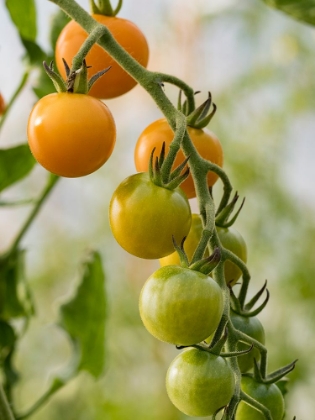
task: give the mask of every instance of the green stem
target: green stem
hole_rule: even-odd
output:
[[[15,420],[12,412],[10,407],[3,389],[2,384],[0,384],[0,419],[3,420]]]
[[[273,420],[272,416],[271,415],[270,410],[253,398],[241,391],[241,398],[244,402],[252,407],[258,411],[262,413],[266,420]]]
[[[29,71],[26,71],[23,75],[21,80],[17,88],[13,94],[13,95],[7,105],[1,119],[0,120],[0,131],[2,127],[11,108],[16,99],[19,95],[23,89],[29,77]]]
[[[16,416],[16,420],[20,420],[25,419],[29,417],[46,403],[50,398],[53,395],[61,388],[65,385],[64,381],[57,378],[52,383],[50,387],[39,399],[31,408],[24,413],[20,414]],[[0,415],[0,420],[5,420],[7,419],[2,419]]]
[[[59,177],[55,175],[51,174],[47,183],[43,190],[32,211],[26,220],[20,231],[14,241],[8,253],[8,255],[12,254],[18,247],[19,244],[21,240],[27,231],[34,219],[38,213],[41,207],[51,191],[52,190],[59,179]]]

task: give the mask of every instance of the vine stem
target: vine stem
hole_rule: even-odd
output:
[[[12,255],[17,248],[21,240],[25,234],[48,196],[60,178],[58,176],[51,174],[49,177],[48,181],[41,194],[35,205],[32,210],[21,229],[10,248],[7,255]]]
[[[0,419],[3,420],[15,420],[12,412],[6,397],[2,384],[0,384]]]
[[[10,109],[17,98],[23,89],[27,82],[30,74],[29,71],[25,71],[25,72],[22,77],[20,82],[12,96],[8,103],[2,116],[0,120],[0,131],[5,121]]]

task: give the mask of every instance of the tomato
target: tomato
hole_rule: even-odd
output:
[[[3,115],[4,112],[6,107],[4,99],[1,93],[0,94],[0,116]]]
[[[239,232],[233,227],[225,228],[221,228],[217,227],[218,236],[221,242],[222,246],[229,250],[238,256],[243,262],[247,263],[247,249],[246,244],[243,238]],[[224,264],[224,268],[226,283],[233,287],[242,274],[242,271],[234,263],[230,261],[226,261]]]
[[[114,236],[117,241],[127,252],[141,258],[150,259],[157,259],[172,253],[174,249],[172,238],[172,234],[178,244],[188,234],[191,223],[191,211],[187,198],[180,188],[170,190],[156,185],[151,181],[148,173],[139,173],[126,178],[118,187],[115,191],[110,202],[109,213],[110,225]]]
[[[137,142],[134,154],[135,165],[138,172],[147,171],[150,157],[152,150],[156,147],[155,156],[159,155],[164,141],[167,153],[169,149],[170,144],[174,137],[174,133],[165,119],[159,119],[148,126],[140,135]],[[203,158],[216,164],[222,167],[223,163],[223,153],[221,143],[214,133],[204,129],[196,129],[188,126],[188,132],[194,145],[199,153]],[[190,175],[181,185],[188,198],[196,197],[196,194],[192,176]],[[213,186],[218,177],[215,173],[209,172],[207,176],[208,187]],[[183,153],[179,150],[174,163],[174,168],[185,160]]]
[[[122,95],[132,89],[137,83],[129,74],[125,72],[113,58],[99,45],[95,44],[86,56],[86,61],[88,66],[92,66],[88,71],[89,77],[106,68],[111,65],[111,69],[93,85],[89,93],[93,96],[102,99],[107,99],[116,97]],[[149,54],[148,44],[144,35],[136,25],[128,20],[116,17],[93,14],[93,18],[108,28],[115,39],[131,56],[143,66],[146,67],[148,62]],[[63,57],[71,68],[74,57],[87,37],[87,34],[81,26],[73,20],[64,27],[59,36],[56,45],[55,55],[57,68],[63,78],[67,78],[62,59]]]
[[[273,420],[282,420],[284,415],[284,400],[281,392],[275,384],[265,384],[256,382],[252,377],[243,376],[241,383],[241,389],[247,394],[262,404],[270,410]],[[265,416],[261,413],[246,403],[241,401],[237,409],[235,420],[265,420]]]
[[[115,145],[116,133],[115,123],[111,113],[107,106],[97,99],[87,95],[70,93],[54,93],[41,98],[35,105],[30,115],[27,130],[29,146],[36,160],[49,171],[57,175],[67,177],[78,177],[90,174],[102,166],[109,158]]]
[[[168,369],[166,380],[166,386],[169,397],[173,404],[181,411],[187,415],[192,416],[211,416],[218,410],[229,403],[233,395],[235,387],[235,382],[233,373],[226,360],[221,357],[202,350],[192,348],[184,351],[175,358]]]
[[[184,244],[184,249],[190,262],[201,237],[203,228],[201,219],[200,215],[196,214],[192,214],[192,222],[190,230]],[[180,260],[179,256],[177,252],[173,252],[173,253],[159,260],[161,266],[172,265],[180,265]],[[205,255],[208,256],[210,252],[206,251]]]
[[[237,329],[258,341],[263,344],[265,343],[265,336],[264,329],[257,317],[246,317],[239,315],[232,311],[231,312],[231,320],[233,324]],[[252,368],[253,368],[254,358],[259,361],[260,357],[260,353],[258,349],[254,348],[249,353],[238,357],[238,362],[241,372],[246,372]],[[240,351],[248,349],[248,345],[243,343],[238,343],[237,350]]]
[[[234,227],[226,228],[221,228],[217,227],[218,236],[223,246],[234,253],[245,262],[247,261],[247,250],[245,241],[238,231]],[[190,261],[199,242],[203,229],[201,217],[197,214],[192,214],[192,223],[190,231],[185,241],[184,248],[189,260]],[[229,284],[234,285],[242,274],[241,270],[233,263],[227,260],[224,264],[225,277],[227,283],[232,282]],[[179,265],[180,261],[177,252],[175,252],[164,258],[160,259],[161,266],[172,265],[172,264]],[[209,255],[207,251],[205,255]]]
[[[144,285],[141,292],[139,301],[140,315],[143,322],[148,331],[159,340],[178,345],[189,345],[201,342],[216,330],[223,313],[223,295],[221,290],[217,283],[210,277],[200,272],[177,266],[168,266],[160,268],[151,275]]]

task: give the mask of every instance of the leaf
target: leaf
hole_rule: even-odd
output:
[[[25,177],[33,168],[36,162],[31,153],[29,148],[27,144],[23,144],[21,145],[6,149],[0,149],[0,192],[11,185]]]
[[[77,361],[75,368],[77,372],[83,370],[87,371],[96,378],[102,374],[104,368],[105,358],[105,328],[106,310],[105,285],[105,278],[102,266],[101,257],[97,252],[93,252],[90,257],[83,265],[83,276],[75,295],[71,300],[60,307],[60,326],[69,334],[74,346],[75,358]]]
[[[293,18],[302,22],[310,24],[315,26],[315,5],[314,0],[263,0],[266,4],[274,8],[276,8],[285,13],[289,15]]]
[[[5,321],[14,318],[24,317],[29,318],[34,312],[34,310],[30,292],[25,281],[24,266],[24,250],[17,250],[10,256],[0,261],[0,319]]]
[[[53,52],[55,50],[55,46],[60,33],[66,24],[70,22],[70,17],[60,9],[52,16],[51,24],[50,37],[50,41]]]
[[[0,320],[0,356],[3,349],[4,349],[12,347],[14,345],[16,338],[15,333],[11,325],[6,322],[2,320]]]
[[[41,66],[42,68],[42,64],[44,60],[46,60],[47,55],[46,54],[36,42],[21,38],[21,42],[22,42],[26,51],[26,55],[24,58],[30,65]]]
[[[6,0],[6,6],[10,14],[12,20],[19,32],[21,37],[26,40],[35,41],[37,33],[36,18],[36,11],[35,4],[34,0]]]

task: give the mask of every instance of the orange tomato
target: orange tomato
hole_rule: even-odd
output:
[[[92,67],[87,71],[89,77],[111,65],[111,69],[106,74],[95,82],[89,93],[91,95],[101,99],[107,99],[119,96],[131,90],[137,83],[129,74],[125,72],[113,58],[99,45],[95,44],[86,56],[86,61],[87,65]],[[128,20],[116,17],[93,14],[93,18],[108,28],[115,39],[131,56],[143,66],[147,66],[149,54],[148,44],[144,35],[136,25]],[[63,57],[71,68],[74,57],[88,36],[84,29],[75,21],[71,21],[64,27],[59,36],[56,45],[55,55],[57,68],[63,78],[67,78],[62,59]]]
[[[67,177],[78,177],[90,174],[102,166],[110,156],[114,148],[116,136],[116,129],[114,120],[110,111],[106,105],[98,99],[84,94],[64,93],[53,93],[42,98],[36,103],[30,115],[27,128],[28,140],[31,151],[37,161],[49,171],[57,175]]]
[[[2,115],[4,113],[5,109],[6,108],[4,99],[1,93],[0,94],[0,115]]]
[[[156,148],[154,155],[157,156],[160,154],[163,142],[165,142],[166,150],[166,154],[169,150],[170,144],[175,136],[166,119],[159,119],[148,126],[141,134],[137,142],[134,154],[135,165],[138,172],[143,172],[148,171],[149,161],[152,150]],[[221,144],[216,135],[208,130],[202,129],[198,129],[188,126],[187,129],[191,139],[198,152],[203,158],[216,164],[222,167],[223,163],[223,152]],[[188,198],[196,197],[196,193],[192,177],[190,174],[187,179],[180,185]],[[207,182],[209,187],[214,185],[218,178],[215,173],[209,172],[207,176]],[[174,163],[174,168],[185,160],[183,153],[179,150]]]

